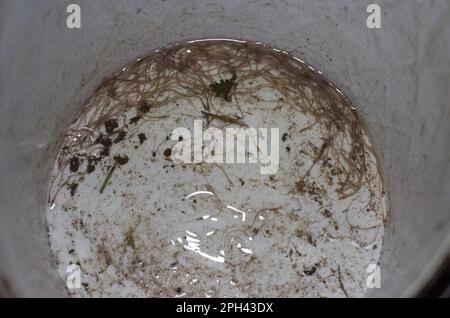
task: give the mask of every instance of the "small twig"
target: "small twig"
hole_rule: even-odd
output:
[[[248,127],[248,125],[244,122],[241,120],[237,118],[221,114],[214,114],[202,111],[202,114],[209,120],[213,119],[223,121],[223,122],[233,124],[244,127]]]
[[[113,173],[117,166],[117,163],[112,166],[112,167],[109,171],[100,189],[100,193],[104,193],[103,192],[107,185]]]
[[[344,287],[342,280],[342,275],[340,266],[338,266],[338,279],[340,286],[340,287],[344,293],[347,298],[349,298],[349,296],[347,292]]]

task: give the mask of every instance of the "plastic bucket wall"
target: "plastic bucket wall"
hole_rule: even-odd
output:
[[[1,98],[0,137],[0,287],[3,294],[22,296],[50,296],[65,295],[64,282],[56,275],[49,246],[45,217],[49,169],[62,134],[82,101],[104,77],[122,65],[159,47],[178,41],[205,38],[238,38],[262,41],[290,52],[320,69],[354,101],[367,125],[381,161],[386,189],[389,196],[390,215],[381,262],[382,287],[374,296],[411,296],[422,288],[442,263],[450,245],[450,174],[449,170],[450,134],[450,32],[449,21],[450,3],[446,1],[377,1],[382,9],[382,29],[367,29],[366,24],[366,3],[359,1],[306,1],[292,0],[271,2],[226,0],[168,1],[76,1],[81,7],[82,29],[66,28],[66,3],[62,1],[21,1],[0,2],[0,94]]]

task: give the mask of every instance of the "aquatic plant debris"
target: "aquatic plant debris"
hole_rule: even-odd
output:
[[[142,145],[147,139],[146,135],[143,133],[139,133],[141,134],[138,134],[139,143]]]
[[[116,163],[120,165],[124,165],[128,163],[129,159],[128,156],[123,155],[125,156],[116,155],[115,157],[114,155],[114,159]]]
[[[129,159],[127,156],[114,156],[114,158],[115,164],[110,168],[104,181],[101,186],[100,191],[100,193],[103,193],[110,180],[113,173],[117,167],[117,166],[124,165],[128,163]]]
[[[240,119],[235,117],[230,116],[221,114],[214,114],[203,111],[202,112],[202,113],[209,121],[214,120],[218,120],[224,122],[224,123],[233,124],[244,127],[248,127],[248,125]]]
[[[147,102],[143,102],[141,108],[140,106],[140,111],[143,113],[148,113],[150,110],[151,106],[152,105]]]
[[[237,78],[236,74],[234,73],[231,78],[225,80],[221,79],[218,83],[217,81],[211,84],[210,85],[210,86],[216,97],[220,97],[224,99],[225,101],[230,102],[231,102],[231,90],[235,87]]]
[[[117,164],[114,164],[109,170],[107,174],[105,179],[100,188],[100,193],[103,193],[106,187],[110,180],[113,173],[117,166]]]
[[[105,122],[105,130],[107,134],[112,134],[117,127],[118,129],[118,123],[116,119],[110,119]]]

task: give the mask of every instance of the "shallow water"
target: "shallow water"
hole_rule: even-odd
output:
[[[178,45],[139,60],[108,80],[89,98],[65,137],[63,146],[55,164],[49,199],[48,219],[50,240],[61,277],[66,280],[68,265],[79,264],[81,272],[82,287],[70,290],[74,296],[243,297],[360,297],[366,292],[367,266],[377,263],[382,247],[386,209],[379,169],[362,126],[350,127],[362,132],[364,162],[363,179],[355,191],[342,191],[347,177],[356,184],[358,175],[350,172],[357,159],[349,159],[354,142],[343,124],[331,125],[329,120],[356,123],[343,116],[357,116],[350,102],[319,73],[303,62],[261,44],[226,41],[204,41]],[[279,136],[270,142],[278,144],[279,160],[277,173],[261,174],[261,163],[174,163],[173,145],[182,140],[172,134],[173,128],[184,127],[193,132],[195,120],[202,120],[203,128],[278,128]],[[340,106],[345,112],[322,117],[307,109],[316,107],[322,102]],[[233,89],[220,97],[210,84],[232,80]],[[230,149],[215,148],[214,155],[222,154]],[[277,78],[292,76],[289,80],[278,83]],[[261,141],[259,134],[257,140],[249,138],[249,144]],[[300,79],[296,71],[305,73]],[[210,155],[200,147],[197,151]],[[281,65],[278,70],[273,61]]]

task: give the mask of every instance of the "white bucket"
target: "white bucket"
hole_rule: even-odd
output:
[[[325,1],[317,2],[293,0],[270,3],[202,0],[196,1],[92,1],[78,0],[81,10],[81,29],[69,29],[66,25],[66,3],[59,1],[22,1],[0,3],[0,94],[1,98],[0,137],[0,294],[20,296],[66,296],[65,283],[56,273],[50,250],[45,219],[49,172],[61,137],[83,100],[104,77],[121,66],[159,47],[178,41],[206,38],[238,38],[264,42],[300,57],[324,72],[358,107],[378,153],[389,202],[389,218],[380,265],[381,271],[381,288],[374,292],[374,296],[412,296],[420,292],[444,263],[450,247],[450,80],[449,76],[450,54],[449,2],[378,1],[383,13],[381,29],[369,29],[366,25],[367,14],[365,5],[359,1]]]

